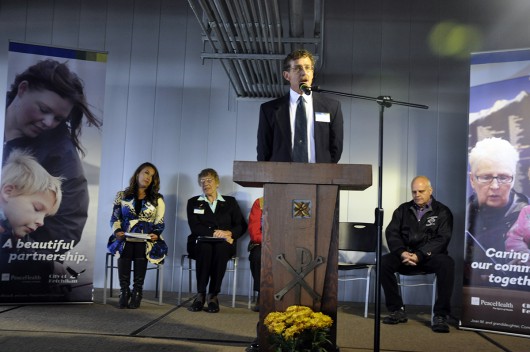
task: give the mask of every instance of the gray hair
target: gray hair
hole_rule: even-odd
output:
[[[515,175],[518,161],[519,161],[519,154],[515,147],[507,141],[503,139],[495,137],[489,137],[477,142],[475,146],[469,154],[469,161],[471,172],[475,171],[479,162],[483,160],[488,160],[500,164],[509,166]]]

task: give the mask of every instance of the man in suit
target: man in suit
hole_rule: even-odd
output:
[[[328,98],[317,93],[304,94],[300,87],[302,83],[310,87],[313,80],[315,60],[312,54],[306,50],[295,50],[284,59],[283,66],[283,76],[290,84],[290,90],[289,94],[261,105],[257,139],[257,160],[261,161],[337,163],[341,157],[343,146],[343,118],[339,101]],[[306,119],[302,128],[307,132],[301,138],[295,136],[297,111],[300,97],[303,97],[303,103]],[[298,143],[306,151],[301,159],[297,158],[295,150]]]

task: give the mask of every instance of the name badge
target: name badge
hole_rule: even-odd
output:
[[[316,112],[315,115],[315,120],[318,122],[323,122],[330,123],[330,113],[318,112]]]
[[[205,210],[200,208],[195,208],[194,210],[194,214],[204,214]]]

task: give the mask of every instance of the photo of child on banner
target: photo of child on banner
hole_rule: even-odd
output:
[[[24,279],[18,279],[34,274],[38,275],[42,268],[37,266],[27,266],[27,259],[38,255],[34,249],[34,243],[27,235],[44,225],[45,218],[55,215],[62,200],[61,179],[50,175],[32,156],[19,150],[13,150],[2,170],[2,177],[0,189],[0,271],[2,275],[0,282],[0,295],[4,296],[23,292],[28,289]],[[36,287],[30,287],[35,291],[39,290],[42,282],[38,282]]]

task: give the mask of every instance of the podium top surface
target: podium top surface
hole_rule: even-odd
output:
[[[242,186],[247,187],[261,187],[265,184],[306,184],[329,185],[338,185],[341,190],[364,190],[372,185],[372,166],[367,164],[346,164],[314,163],[270,162],[234,161],[233,168],[233,181]]]

